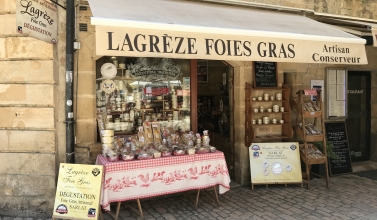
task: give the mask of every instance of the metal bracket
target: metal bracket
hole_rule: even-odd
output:
[[[66,8],[58,3],[57,1],[51,0],[50,1],[59,6],[65,10],[66,10]]]

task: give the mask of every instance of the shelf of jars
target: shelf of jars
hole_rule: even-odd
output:
[[[180,123],[190,124],[190,104],[189,89],[183,89],[180,84],[173,84],[161,82],[149,82],[139,78],[136,79],[131,76],[130,71],[125,68],[117,68],[117,76],[110,78],[101,78],[97,79],[97,113],[103,113],[105,120],[105,125],[106,129],[113,129],[116,134],[128,134],[137,133],[137,128],[142,125],[144,121],[157,121],[175,124]]]

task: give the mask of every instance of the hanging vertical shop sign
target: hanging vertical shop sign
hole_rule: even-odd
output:
[[[26,34],[31,37],[47,42],[56,44],[57,40],[57,6],[51,2],[46,0],[16,0],[16,24],[17,32],[22,34]]]

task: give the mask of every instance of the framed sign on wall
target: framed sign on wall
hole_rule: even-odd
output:
[[[347,81],[346,83],[347,75],[347,69],[326,69],[326,77],[327,97],[326,101],[327,111],[327,118],[330,119],[347,118]]]

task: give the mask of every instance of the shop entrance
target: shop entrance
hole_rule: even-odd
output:
[[[348,74],[348,116],[346,121],[349,143],[351,159],[354,162],[369,160],[370,158],[370,144],[371,114],[371,108],[370,104],[371,96],[371,76],[370,72],[362,71],[349,71]]]
[[[211,60],[197,60],[197,79],[198,109],[198,132],[203,134],[203,130],[208,130],[210,138],[210,144],[224,153],[228,168],[229,173],[231,178],[234,179],[234,156],[232,136],[232,123],[233,115],[232,106],[233,100],[232,91],[233,68],[227,64],[221,61]]]

